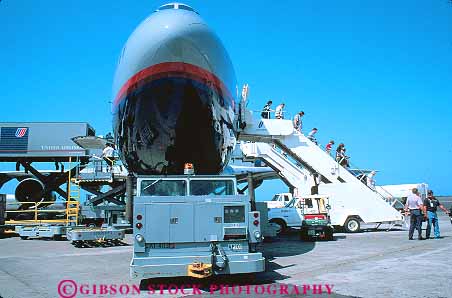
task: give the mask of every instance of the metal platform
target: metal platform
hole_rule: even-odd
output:
[[[67,227],[59,225],[43,225],[39,226],[15,226],[15,233],[19,234],[20,238],[24,240],[30,238],[51,238],[55,240],[61,240],[62,236],[66,234]]]
[[[125,238],[125,229],[117,229],[113,227],[101,228],[95,228],[77,227],[74,228],[68,229],[66,236],[69,241],[74,244],[91,241],[111,241],[115,240],[119,241]]]

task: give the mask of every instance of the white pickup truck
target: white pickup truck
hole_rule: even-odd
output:
[[[279,208],[269,208],[268,216],[269,222],[279,225],[278,234],[288,228],[301,228],[304,220],[312,219],[319,220],[328,220],[328,197],[319,195],[312,195],[301,198],[293,198],[285,207]]]
[[[268,208],[282,208],[288,204],[293,198],[291,193],[278,193],[277,195],[276,193],[271,201],[266,201]]]

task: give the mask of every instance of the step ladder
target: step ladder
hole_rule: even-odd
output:
[[[241,103],[240,113],[241,117],[239,139],[242,143],[241,148],[245,157],[249,158],[262,159],[279,174],[290,187],[297,188],[301,195],[311,194],[311,188],[318,177],[320,182],[317,186],[320,193],[329,196],[332,204],[331,217],[333,225],[343,225],[349,216],[359,217],[366,223],[391,223],[403,220],[403,215],[389,204],[383,195],[371,189],[348,170],[340,165],[336,160],[305,136],[293,129],[292,121],[288,120],[254,118],[252,112],[246,109],[246,104]]]
[[[66,225],[78,225],[79,206],[79,202],[81,195],[81,189],[78,178],[80,169],[79,168],[80,163],[78,157],[76,158],[75,163],[76,163],[75,168],[75,173],[72,177],[72,163],[73,161],[71,157],[69,159],[69,167],[67,185],[67,193],[68,197],[66,203]]]

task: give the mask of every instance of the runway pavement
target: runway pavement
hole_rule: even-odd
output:
[[[181,296],[212,297],[452,297],[452,289],[450,285],[452,278],[452,226],[447,216],[440,215],[440,224],[443,238],[420,241],[408,241],[407,231],[400,230],[387,232],[383,229],[354,234],[335,233],[336,240],[329,242],[300,242],[295,232],[284,236],[276,241],[264,244],[264,252],[267,259],[267,271],[253,276],[217,277],[203,281],[184,278],[162,279],[141,282],[129,279],[129,265],[133,248],[129,245],[112,247],[76,248],[66,241],[21,240],[17,237],[0,239],[0,297],[5,298],[40,297],[59,297],[58,286],[63,280],[73,281],[65,289],[68,294],[75,282],[77,285],[77,297],[173,297]],[[100,295],[102,285],[109,285],[112,294],[111,284],[116,286],[116,295]],[[178,292],[173,286],[171,293],[166,289],[161,292],[155,284],[176,285]],[[146,290],[149,285],[154,285],[155,293],[150,293]],[[182,293],[180,287],[185,284],[196,286],[186,287]],[[125,243],[131,243],[131,235],[127,235]],[[332,290],[332,294],[328,296],[328,290]]]

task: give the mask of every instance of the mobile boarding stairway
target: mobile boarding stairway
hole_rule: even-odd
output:
[[[312,187],[318,188],[318,193],[328,195],[331,203],[331,223],[336,226],[342,226],[349,232],[357,232],[360,228],[360,221],[377,224],[386,223],[393,225],[400,223],[404,220],[403,215],[393,207],[395,201],[389,201],[387,197],[370,188],[342,166],[326,152],[302,134],[295,131],[291,120],[271,119],[253,119],[252,112],[245,109],[241,109],[240,133],[241,149],[245,158],[249,160],[261,159],[278,173],[283,181],[289,186],[293,188],[295,193],[299,196],[311,194]]]

